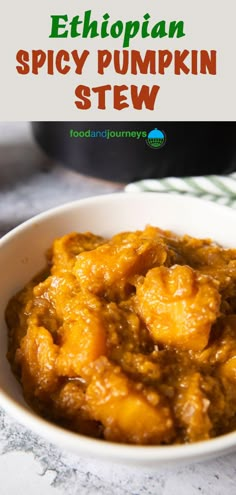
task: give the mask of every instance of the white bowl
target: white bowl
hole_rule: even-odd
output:
[[[67,431],[44,420],[31,411],[24,401],[21,389],[11,371],[6,357],[7,343],[7,330],[4,318],[4,313],[8,300],[28,281],[45,266],[45,253],[55,237],[74,231],[91,231],[107,237],[120,231],[142,228],[149,223],[182,234],[186,233],[200,237],[210,237],[227,247],[236,247],[236,212],[226,207],[188,197],[154,193],[116,193],[77,201],[46,212],[31,219],[15,229],[0,240],[0,328],[0,405],[17,420],[52,443],[76,453],[110,461],[151,468],[161,464],[167,464],[180,462],[185,463],[211,458],[236,449],[236,432],[210,440],[187,445],[173,446],[134,446],[114,443],[93,439]]]

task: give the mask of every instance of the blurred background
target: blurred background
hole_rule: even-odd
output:
[[[228,174],[236,170],[236,122],[157,122],[85,122],[0,122],[0,236],[32,216],[52,207],[74,200],[94,195],[122,191],[127,183],[148,178],[160,178],[172,176],[183,176],[215,174]],[[133,132],[145,131],[147,135],[157,127],[165,133],[166,143],[159,149],[152,148],[145,138],[120,137],[112,139],[71,137],[71,130],[83,133],[90,130],[102,133],[109,128],[113,132],[129,131]]]
[[[47,209],[67,202],[85,197],[123,190],[123,185],[81,175],[77,172],[66,168],[62,164],[46,155],[36,142],[33,136],[31,124],[27,122],[0,122],[0,237],[8,231],[27,219]]]

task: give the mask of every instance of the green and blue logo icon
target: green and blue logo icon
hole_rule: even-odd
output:
[[[147,137],[146,142],[148,145],[150,147],[154,149],[159,149],[165,145],[166,141],[166,136],[164,132],[163,131],[156,128],[149,132]]]

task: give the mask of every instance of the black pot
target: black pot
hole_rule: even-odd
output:
[[[83,174],[119,182],[128,182],[148,178],[159,178],[169,176],[204,175],[228,173],[236,169],[236,122],[160,122],[156,123],[150,122],[34,122],[32,125],[34,134],[38,142],[48,155]],[[165,144],[159,147],[152,147],[152,142],[148,143],[146,138],[124,137],[115,137],[107,139],[104,131],[108,129],[114,132],[137,131],[144,131],[148,133],[155,128],[163,131],[166,139]],[[98,131],[97,133],[101,137],[87,137],[93,132]]]

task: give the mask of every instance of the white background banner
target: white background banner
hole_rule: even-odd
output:
[[[195,2],[187,0],[138,0],[134,2],[85,0],[42,0],[38,2],[9,0],[1,3],[0,61],[1,65],[0,120],[9,120],[126,121],[211,120],[236,120],[236,65],[235,58],[236,36],[235,32],[236,6],[235,0],[199,0]],[[91,21],[97,21],[98,36],[93,38],[80,36],[71,37],[71,20],[77,16],[82,21],[73,32],[83,33],[84,12],[91,10]],[[131,74],[131,67],[135,62],[133,53],[139,51],[143,60],[147,50],[151,52],[152,64],[147,65],[147,74]],[[201,73],[202,51],[216,53],[216,74]],[[57,31],[61,35],[68,30],[68,37],[50,38],[52,27],[52,15],[68,16],[68,21]],[[170,25],[172,21],[183,21],[185,36],[169,38]],[[78,57],[85,56],[85,50],[89,52],[80,75],[75,73],[77,66],[71,53],[76,51]],[[124,35],[131,22],[140,21],[139,31],[133,36],[138,23],[132,25],[130,44],[124,47]],[[150,98],[140,103],[139,95],[143,86],[151,93],[152,87],[156,95],[152,102]],[[103,51],[103,61],[108,62],[103,75],[98,73],[98,51]],[[115,67],[114,50],[121,67],[126,56],[127,70],[122,74],[117,72],[117,58]],[[160,74],[160,56],[166,61],[165,74]],[[101,38],[101,26],[106,21],[103,27],[108,36]],[[26,52],[21,58],[18,53],[18,63],[15,56],[21,49]],[[37,61],[40,66],[37,74],[33,74]],[[61,74],[58,67],[68,73]],[[184,50],[190,51],[184,58]],[[146,37],[141,38],[142,30]],[[174,74],[179,69],[180,74]]]

